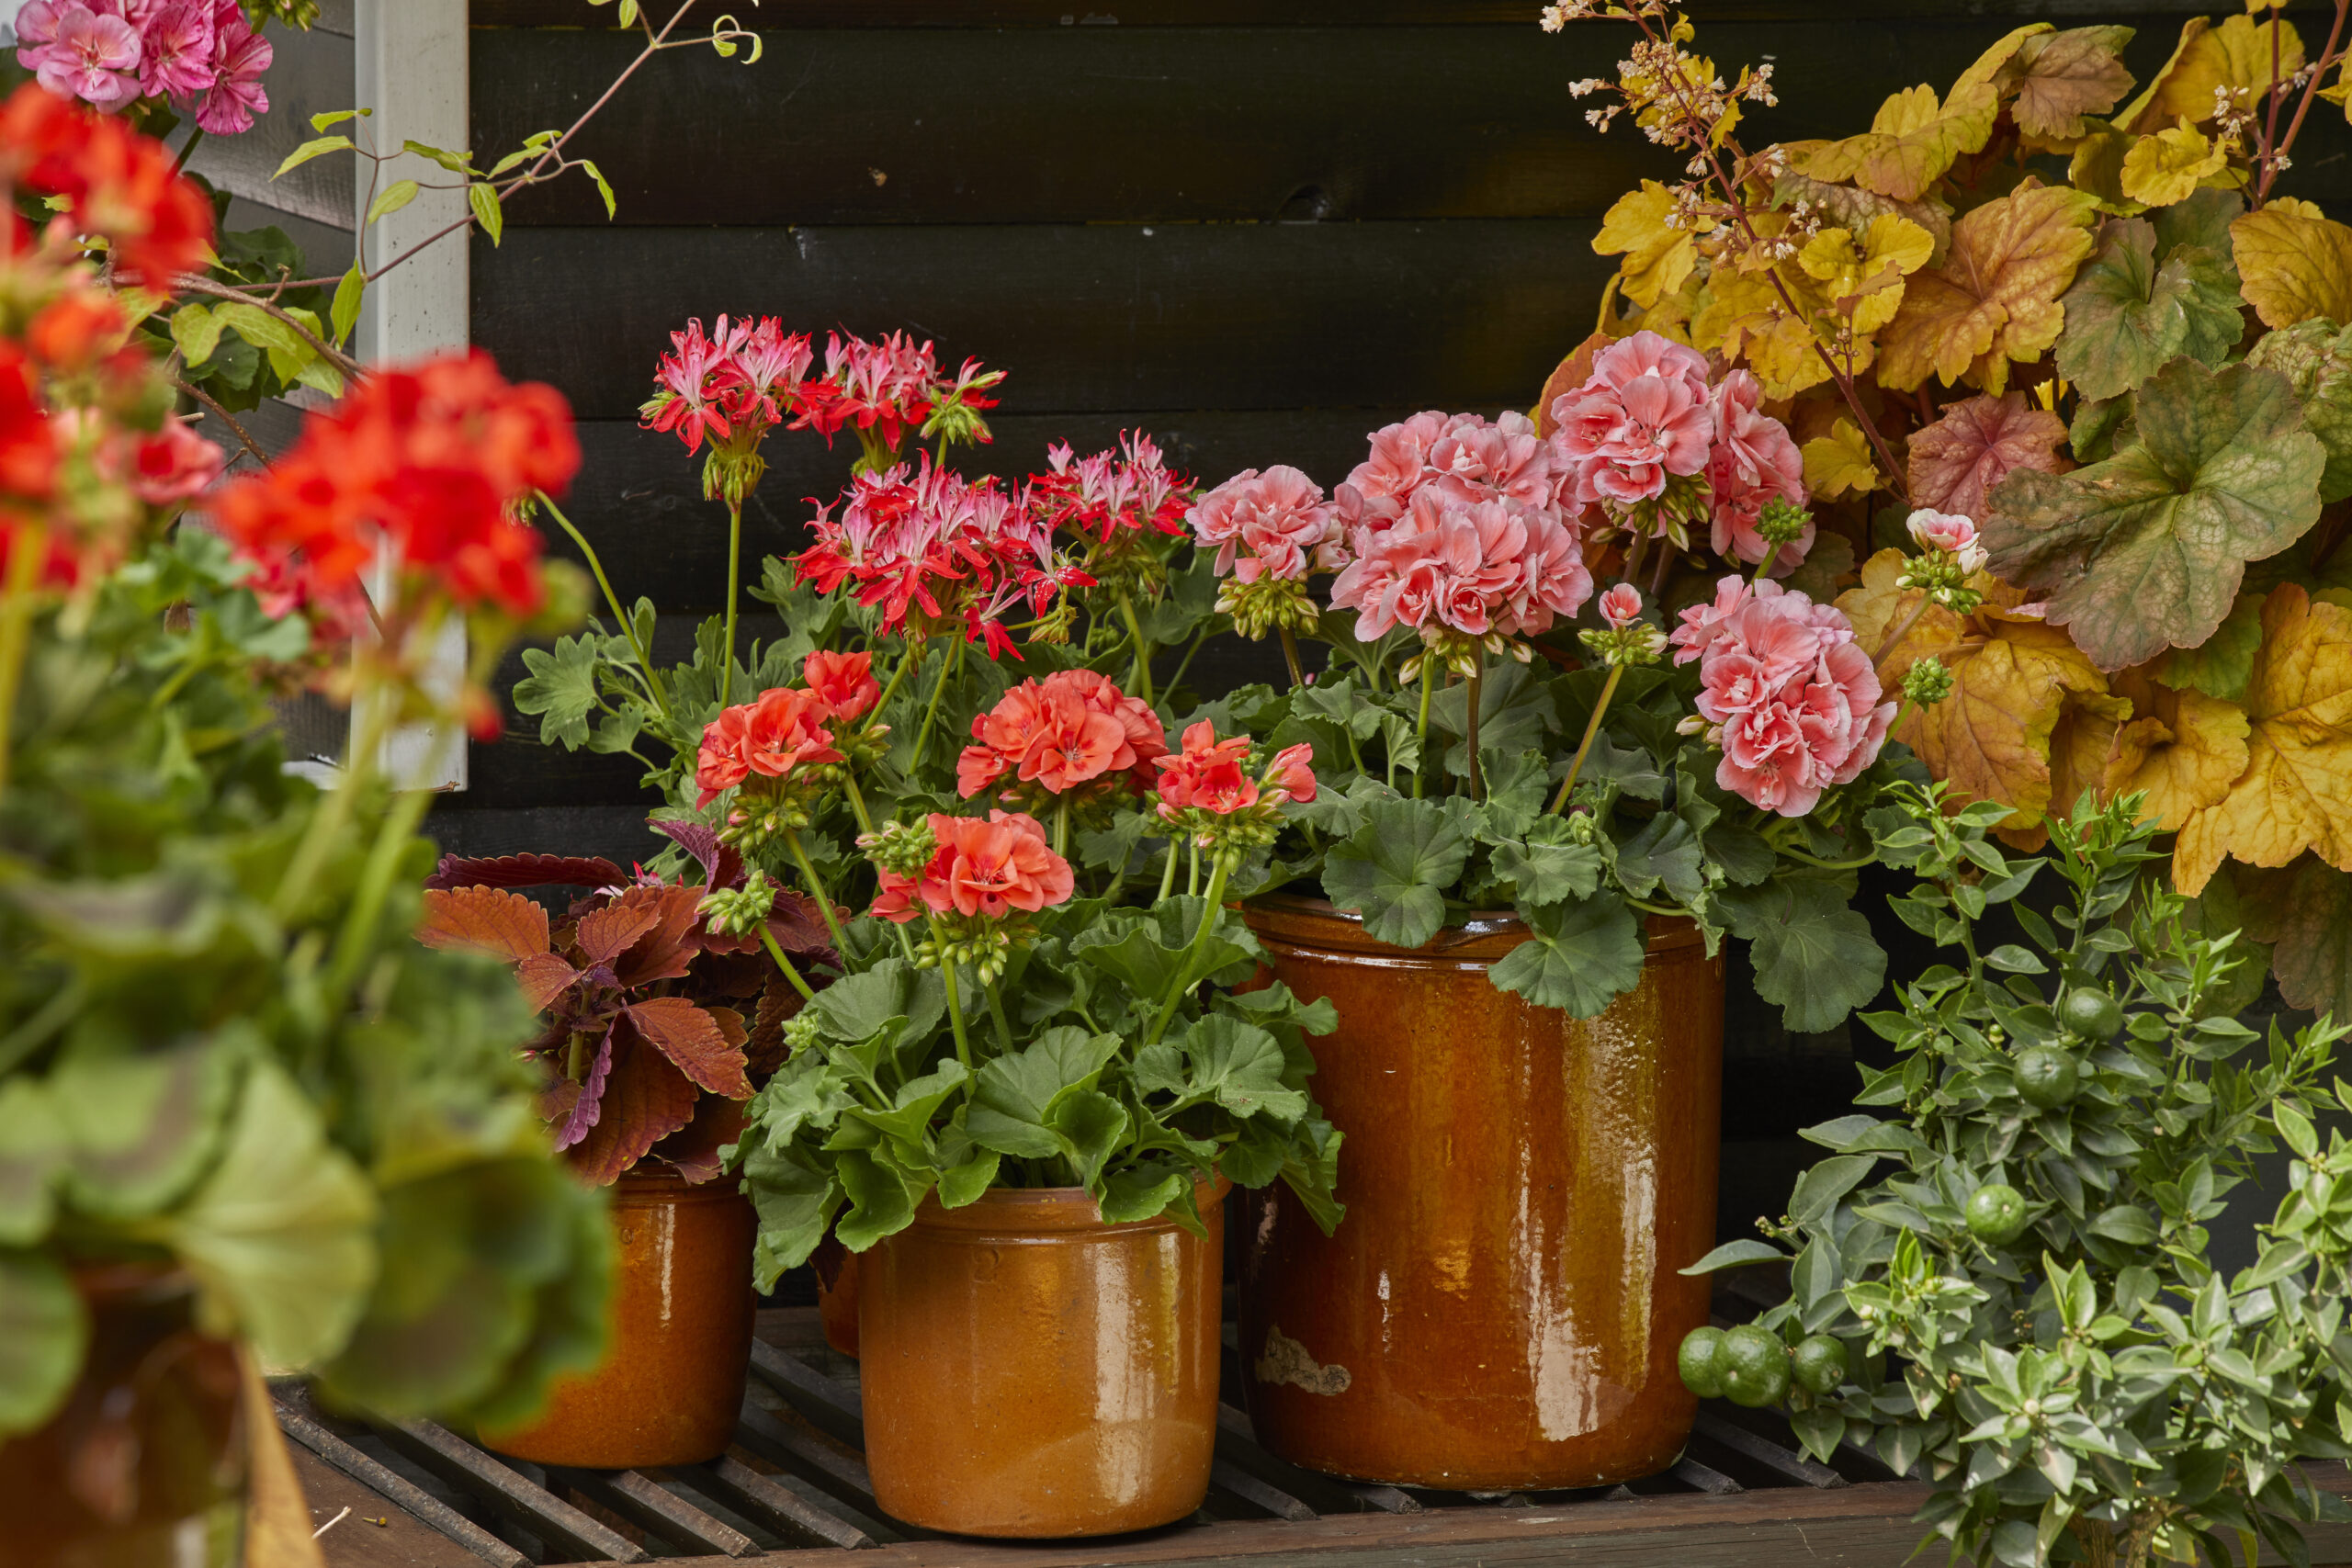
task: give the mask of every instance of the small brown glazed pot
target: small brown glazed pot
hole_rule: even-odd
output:
[[[835,1352],[854,1359],[859,1355],[858,1317],[858,1255],[851,1252],[829,1233],[817,1248],[811,1260],[818,1281],[818,1302],[821,1329],[827,1345]]]
[[[1345,1135],[1339,1190],[1347,1218],[1328,1239],[1280,1184],[1255,1201],[1244,1250],[1240,1337],[1250,1415],[1261,1442],[1306,1467],[1368,1481],[1477,1491],[1591,1486],[1647,1475],[1670,1464],[1684,1444],[1696,1409],[1675,1368],[1681,1337],[1708,1321],[1709,1281],[1679,1275],[1714,1244],[1724,973],[1690,921],[1652,919],[1643,980],[1598,1018],[1584,1021],[1493,989],[1487,971],[1529,936],[1510,916],[1476,919],[1410,952],[1378,943],[1321,900],[1274,897],[1243,908],[1276,976],[1304,998],[1329,998],[1340,1016],[1336,1032],[1315,1040],[1317,1100]]]
[[[1100,1535],[1167,1525],[1198,1509],[1207,1491],[1216,1422],[1224,1198],[1223,1179],[1196,1194],[1207,1238],[1190,1236],[1170,1219],[1108,1225],[1084,1189],[996,1190],[952,1212],[928,1198],[910,1227],[878,1243],[860,1259],[859,1304],[866,1455],[876,1501],[890,1516],[928,1529],[979,1536],[1045,1538]]]
[[[560,1377],[542,1416],[527,1426],[480,1433],[487,1447],[535,1462],[597,1469],[627,1469],[695,1463],[723,1453],[740,1417],[756,1306],[750,1275],[756,1219],[751,1203],[725,1179],[693,1186],[668,1168],[653,1167],[625,1173],[612,1190],[612,1219],[616,1241],[609,1348],[592,1372]]]
[[[225,1568],[242,1562],[249,1468],[241,1370],[233,1344],[200,1334],[192,1326],[193,1286],[186,1275],[161,1266],[120,1263],[79,1270],[74,1282],[90,1314],[92,1334],[82,1374],[62,1410],[42,1429],[0,1443],[0,1561],[14,1568]]]

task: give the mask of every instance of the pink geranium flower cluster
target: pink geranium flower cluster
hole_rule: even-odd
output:
[[[28,0],[14,19],[18,61],[51,91],[111,111],[142,98],[165,98],[183,110],[193,106],[198,126],[209,134],[243,133],[270,104],[261,80],[274,60],[272,45],[254,32],[238,0]]]
[[[1478,415],[1425,412],[1373,434],[1370,456],[1338,490],[1335,509],[1342,521],[1349,562],[1333,586],[1332,604],[1358,612],[1357,637],[1371,642],[1399,625],[1416,629],[1433,646],[1448,637],[1495,640],[1544,633],[1558,616],[1573,616],[1593,589],[1576,527],[1564,509],[1566,473],[1530,420],[1510,412],[1491,423]]]
[[[798,578],[830,593],[848,583],[861,604],[882,606],[881,631],[904,632],[913,615],[919,635],[960,623],[967,640],[983,641],[991,659],[1015,650],[1001,623],[1007,614],[1024,604],[1038,616],[1058,592],[1093,581],[1056,552],[1051,529],[990,477],[975,482],[933,464],[925,452],[915,468],[900,463],[884,472],[859,472],[835,506],[821,507],[811,523],[816,543],[793,558]]]
[[[1748,371],[1734,370],[1711,388],[1705,356],[1645,330],[1602,349],[1586,383],[1554,399],[1552,447],[1566,476],[1563,499],[1577,509],[1593,508],[1622,525],[1647,533],[1668,532],[1684,514],[1709,521],[1714,553],[1751,562],[1762,561],[1769,547],[1757,526],[1764,506],[1776,498],[1799,505],[1805,500],[1801,455],[1783,423],[1759,411],[1760,386]],[[1797,540],[1781,546],[1773,561],[1776,574],[1794,570],[1814,539],[1810,522]]]
[[[1046,526],[1066,528],[1078,535],[1108,543],[1122,533],[1179,534],[1182,529],[1186,508],[1182,496],[1192,481],[1168,468],[1159,448],[1147,434],[1121,432],[1119,447],[1078,458],[1066,442],[1048,446],[1049,473],[1032,475],[1028,492],[1030,507]]]
[[[706,436],[723,441],[783,423],[797,404],[798,390],[814,357],[807,334],[786,333],[775,317],[733,319],[721,315],[714,334],[706,338],[700,319],[691,319],[684,331],[671,333],[673,351],[662,356],[656,370],[657,392],[639,411],[645,428],[677,434],[690,452],[698,451]]]
[[[1346,497],[1339,506],[1326,501],[1323,490],[1299,469],[1279,464],[1262,472],[1249,468],[1203,496],[1186,515],[1200,545],[1216,547],[1215,569],[1219,577],[1233,576],[1245,584],[1265,580],[1304,581],[1311,570],[1336,570],[1348,563],[1342,512],[1362,516],[1361,497],[1342,485]]]
[[[1702,690],[1695,705],[1712,740],[1723,749],[1716,783],[1758,807],[1791,818],[1810,813],[1826,789],[1851,782],[1878,757],[1897,707],[1881,700],[1883,691],[1869,654],[1857,644],[1851,625],[1840,611],[1768,580],[1753,585],[1733,575],[1721,580],[1714,601],[1687,609],[1671,637],[1677,664],[1701,663]]]
[[[940,370],[931,341],[916,345],[904,333],[894,333],[876,342],[829,333],[824,373],[800,389],[798,415],[793,427],[814,429],[829,439],[846,427],[894,452],[907,429],[920,430],[943,405],[978,412],[995,405],[995,400],[979,394],[1002,380],[1003,371],[985,372],[977,359],[967,359],[952,380]],[[976,415],[969,422],[969,434],[983,443],[991,437]]]

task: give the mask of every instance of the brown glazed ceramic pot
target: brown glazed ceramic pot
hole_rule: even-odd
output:
[[[878,1243],[860,1258],[859,1302],[866,1455],[876,1501],[890,1516],[928,1529],[978,1536],[1042,1538],[1102,1535],[1168,1524],[1196,1511],[1207,1492],[1216,1423],[1225,1180],[1197,1193],[1207,1238],[1191,1237],[1170,1219],[1107,1225],[1083,1189],[993,1190],[969,1206],[944,1211],[930,1197],[909,1228]]]
[[[1598,1018],[1583,1021],[1493,989],[1487,971],[1527,937],[1510,915],[1471,920],[1409,952],[1377,942],[1325,902],[1276,897],[1243,908],[1278,977],[1303,998],[1329,998],[1340,1015],[1336,1032],[1315,1040],[1315,1095],[1345,1138],[1338,1185],[1347,1217],[1328,1239],[1280,1183],[1255,1201],[1244,1250],[1240,1342],[1251,1417],[1261,1442],[1306,1468],[1381,1483],[1479,1491],[1590,1486],[1643,1476],[1669,1465],[1684,1445],[1696,1409],[1675,1368],[1679,1340],[1708,1321],[1709,1280],[1678,1274],[1714,1245],[1724,972],[1689,921],[1653,919],[1643,981]]]
[[[826,1344],[835,1352],[854,1359],[858,1357],[858,1255],[851,1252],[829,1233],[810,1259],[818,1280],[818,1302],[821,1328]]]
[[[624,1173],[612,1190],[612,1219],[616,1241],[609,1348],[603,1361],[590,1373],[560,1376],[542,1416],[526,1427],[481,1433],[487,1447],[535,1462],[595,1469],[630,1469],[700,1462],[723,1453],[737,1424],[743,1397],[754,1318],[752,1259],[756,1221],[752,1207],[727,1179],[692,1186],[669,1168],[652,1167]]]
[[[14,1568],[228,1568],[242,1562],[249,1462],[240,1363],[233,1344],[198,1333],[192,1325],[193,1286],[186,1275],[159,1266],[120,1263],[79,1270],[74,1281],[90,1313],[92,1335],[81,1377],[60,1412],[41,1429],[0,1444],[0,1561]]]

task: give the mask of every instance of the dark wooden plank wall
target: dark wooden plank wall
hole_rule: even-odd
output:
[[[775,312],[798,328],[909,331],[1008,370],[998,443],[966,466],[1012,476],[1040,466],[1049,439],[1099,446],[1127,426],[1152,430],[1181,466],[1212,482],[1243,467],[1290,461],[1329,484],[1362,457],[1364,432],[1414,409],[1524,407],[1555,360],[1588,333],[1610,264],[1589,248],[1608,203],[1666,163],[1628,127],[1593,133],[1566,84],[1612,69],[1630,29],[1591,23],[1544,35],[1534,0],[772,0],[735,10],[764,33],[765,58],[750,66],[687,50],[652,62],[581,140],[615,184],[620,215],[610,223],[584,182],[516,201],[503,247],[475,240],[473,334],[512,374],[552,380],[574,400],[586,455],[573,509],[627,596],[650,592],[673,615],[662,640],[675,647],[724,585],[725,513],[699,500],[696,461],[631,423],[668,332],[692,314]],[[1779,140],[1860,130],[1883,95],[1920,80],[1941,85],[2020,18],[2137,23],[2130,63],[2143,76],[2162,64],[2187,14],[2236,12],[2237,0],[2127,7],[2089,0],[1735,0],[1693,7],[1718,62],[1775,62],[1783,107],[1753,115],[1756,131]],[[649,854],[633,762],[549,752],[521,734],[474,751],[472,790],[437,807],[433,829],[458,849]],[[471,83],[476,148],[493,154],[536,129],[569,123],[633,51],[586,0],[475,0]],[[803,433],[770,441],[772,468],[746,519],[753,557],[792,547],[809,497],[836,491],[852,454]],[[1735,1103],[1752,1120],[1783,1128],[1851,1083],[1838,1041],[1810,1056],[1794,1045]],[[2302,193],[2331,201],[2352,194],[2343,121],[2317,115],[2295,175]]]

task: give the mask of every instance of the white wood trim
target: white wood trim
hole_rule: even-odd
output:
[[[355,16],[355,105],[375,111],[365,126],[375,148],[389,152],[407,140],[455,151],[469,148],[469,0],[357,0]],[[467,344],[469,340],[469,238],[460,233],[447,236],[370,286],[354,340],[358,357],[369,363],[408,360]],[[454,726],[410,726],[394,732],[384,761],[392,776],[413,789],[462,790],[468,786],[468,757],[463,730]],[[419,244],[467,214],[462,190],[428,190],[363,234],[371,268]],[[427,683],[453,695],[463,678],[468,650],[462,626],[451,626],[435,651]],[[440,174],[413,156],[387,168],[386,180]],[[369,194],[364,172],[356,193],[355,226],[362,224]]]

